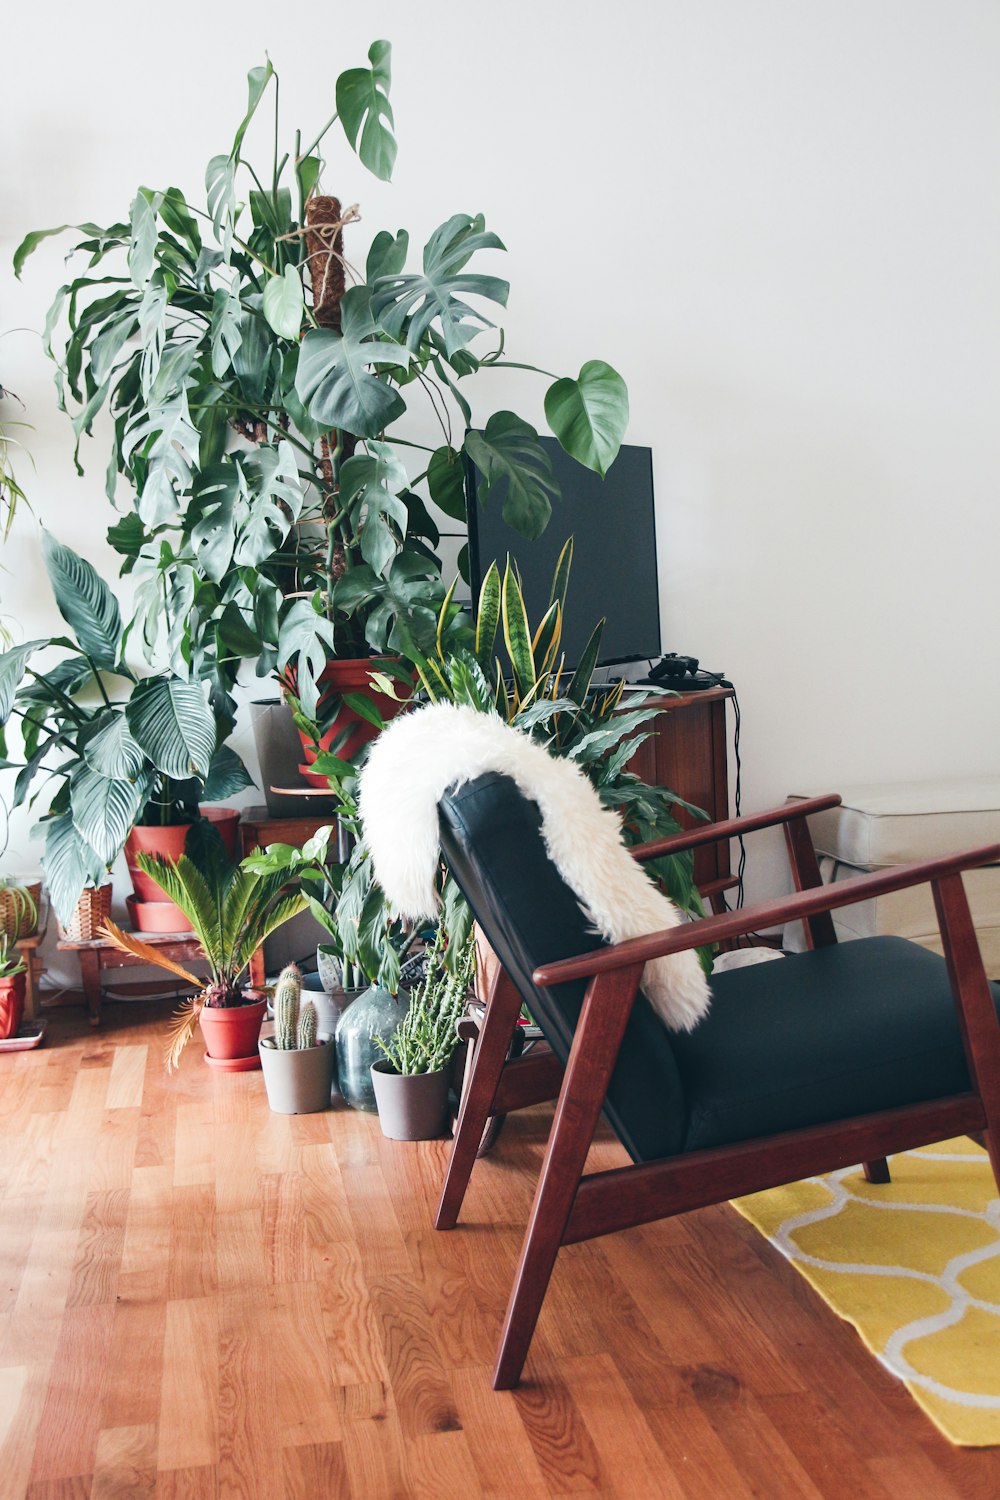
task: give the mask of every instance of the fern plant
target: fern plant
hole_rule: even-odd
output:
[[[183,855],[175,862],[157,856],[139,855],[139,863],[184,913],[210,967],[210,978],[207,983],[148,944],[109,921],[102,931],[120,949],[186,980],[199,992],[175,1013],[167,1051],[168,1072],[176,1066],[183,1048],[191,1037],[203,1007],[233,1007],[244,1003],[241,982],[254,952],[274,930],[306,908],[306,899],[301,890],[290,890],[284,871],[263,874],[229,860],[219,835],[208,823],[195,823],[188,834]]]

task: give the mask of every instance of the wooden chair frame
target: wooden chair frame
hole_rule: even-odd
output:
[[[502,969],[494,980],[455,1134],[434,1226],[443,1229],[455,1227],[487,1119],[557,1097],[556,1109],[502,1332],[493,1382],[495,1390],[517,1386],[559,1247],[863,1161],[872,1181],[886,1181],[885,1156],[964,1133],[981,1137],[1000,1187],[1000,1030],[961,878],[962,871],[1000,860],[1000,844],[890,869],[823,886],[805,817],[840,803],[836,796],[787,803],[767,812],[705,826],[638,847],[631,852],[642,861],[779,824],[784,828],[796,892],[790,895],[607,947],[536,969],[533,982],[543,987],[586,978],[589,983],[565,1070],[551,1051],[506,1063],[508,1045],[522,996]],[[925,882],[931,886],[972,1089],[960,1095],[584,1176],[584,1167],[646,961],[798,919],[803,922],[809,948],[836,942],[831,910]]]

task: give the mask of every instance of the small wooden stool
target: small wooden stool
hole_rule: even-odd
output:
[[[143,965],[143,960],[118,948],[108,938],[100,938],[85,942],[75,942],[60,937],[56,947],[61,951],[75,952],[79,957],[82,982],[91,1026],[100,1025],[102,991],[101,972],[106,969],[115,969]],[[143,941],[177,962],[206,962],[202,949],[194,934],[176,934],[142,933]]]

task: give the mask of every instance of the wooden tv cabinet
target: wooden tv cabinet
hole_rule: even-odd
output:
[[[660,712],[650,726],[655,732],[641,744],[627,767],[652,785],[665,786],[691,804],[708,812],[711,823],[729,818],[727,701],[733,698],[733,689],[718,687],[661,699],[656,704]],[[695,881],[714,907],[721,904],[721,895],[738,883],[731,869],[729,844],[724,842],[695,850]],[[678,809],[677,818],[683,827],[697,826],[698,820]]]

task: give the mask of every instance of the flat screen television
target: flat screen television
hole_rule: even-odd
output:
[[[606,618],[598,664],[604,666],[658,657],[661,652],[660,622],[651,448],[625,445],[603,479],[568,456],[554,438],[541,437],[562,495],[554,501],[552,515],[541,537],[530,542],[504,522],[502,515],[505,487],[496,484],[485,507],[477,496],[478,471],[467,461],[467,483],[470,581],[473,601],[478,598],[482,580],[495,558],[502,574],[508,553],[519,567],[529,620],[534,628],[546,610],[556,561],[568,536],[574,536],[573,559],[563,633],[566,667],[576,667],[598,619]]]

